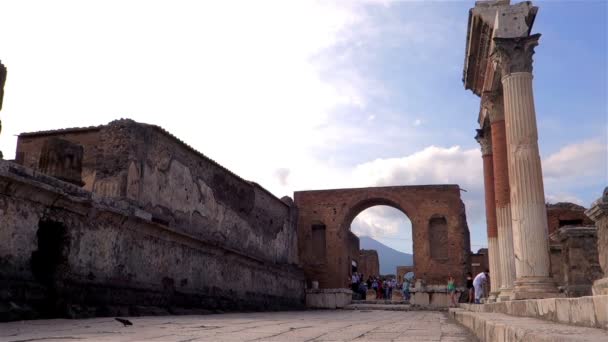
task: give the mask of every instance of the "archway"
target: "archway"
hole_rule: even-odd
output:
[[[414,270],[418,278],[430,285],[444,284],[447,274],[453,274],[460,285],[464,285],[464,276],[468,270],[470,248],[469,235],[463,202],[460,197],[460,188],[456,185],[428,185],[424,186],[403,186],[307,191],[302,191],[294,193],[294,201],[298,209],[298,243],[300,262],[305,272],[308,282],[318,281],[321,288],[349,288],[352,263],[353,247],[349,240],[353,238],[350,227],[355,217],[368,208],[379,205],[390,206],[402,212],[410,219],[411,223]],[[316,241],[323,241],[326,246],[322,254]]]
[[[398,275],[397,267],[413,266],[413,242],[411,221],[404,212],[391,206],[381,205],[376,205],[363,210],[355,217],[350,225],[350,231],[359,238],[359,272],[370,276],[387,275]],[[368,260],[373,258],[373,253],[366,253],[362,251],[376,251],[378,258],[378,266],[373,265],[374,260]]]

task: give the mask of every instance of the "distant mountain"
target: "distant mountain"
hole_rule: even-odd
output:
[[[381,243],[368,236],[360,236],[360,249],[372,249],[377,251],[380,265],[380,274],[395,274],[397,266],[409,266],[413,265],[413,255],[401,252],[400,252]]]

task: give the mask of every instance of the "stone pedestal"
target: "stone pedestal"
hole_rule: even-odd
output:
[[[604,191],[603,196],[592,204],[591,208],[584,213],[595,222],[597,230],[597,241],[598,257],[601,268],[603,272],[603,278],[595,281],[593,285],[593,295],[608,295],[608,187],[606,187]]]
[[[557,281],[561,291],[568,297],[573,297],[590,296],[592,293],[592,285],[594,281],[602,277],[602,272],[598,262],[597,243],[597,230],[595,226],[566,226],[560,228],[550,235],[551,240],[558,244],[560,248],[559,258],[553,261],[557,264],[555,268],[560,268],[557,273],[562,277]]]
[[[491,131],[486,127],[478,131],[476,138],[481,147],[483,163],[485,198],[487,228],[488,246],[488,259],[491,278],[490,282],[491,286],[488,301],[493,303],[497,300],[501,283],[500,270],[499,248],[497,234],[494,181],[494,173],[492,149]]]
[[[494,38],[495,48],[493,56],[502,75],[501,79],[504,97],[510,189],[511,210],[516,277],[512,298],[517,299],[548,298],[559,296],[556,284],[550,276],[550,265],[547,221],[542,173],[538,144],[538,137],[532,85],[532,56],[540,34],[519,38]]]

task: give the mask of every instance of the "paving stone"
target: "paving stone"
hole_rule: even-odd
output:
[[[102,318],[71,320],[43,320],[0,323],[0,341],[11,342],[29,340],[78,341],[152,341],[173,342],[216,341],[286,341],[290,342],[305,341],[408,341],[417,342],[434,341],[441,342],[464,341],[474,341],[473,337],[462,327],[449,320],[446,312],[406,311],[310,310],[312,311],[230,314],[189,316],[135,317],[128,318],[134,325],[126,328],[112,318]]]

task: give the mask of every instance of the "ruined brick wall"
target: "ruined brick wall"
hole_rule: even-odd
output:
[[[22,307],[32,306],[39,314],[51,316],[108,315],[140,314],[146,307],[159,307],[172,313],[184,308],[202,308],[210,310],[252,310],[298,308],[304,304],[304,277],[300,267],[287,263],[278,263],[271,260],[285,258],[281,250],[273,251],[278,256],[261,258],[221,244],[177,227],[155,222],[149,213],[126,201],[100,197],[78,187],[38,173],[10,162],[0,161],[0,242],[0,304],[17,303]],[[205,226],[192,227],[205,230]]]
[[[551,234],[561,227],[570,225],[575,226],[590,226],[594,224],[585,214],[585,208],[576,204],[564,202],[553,204],[547,204],[548,232]]]
[[[453,274],[459,284],[464,284],[464,276],[470,267],[469,256],[470,251],[469,236],[464,205],[460,197],[460,188],[456,185],[432,185],[428,186],[405,186],[309,191],[299,191],[294,194],[294,200],[298,210],[298,247],[300,262],[306,272],[307,280],[318,280],[322,288],[335,288],[346,287],[350,267],[348,255],[348,234],[352,221],[361,211],[376,205],[388,205],[398,209],[405,213],[412,223],[414,254],[414,267],[418,278],[423,279],[429,284],[444,284],[447,274]],[[312,227],[316,223],[322,223],[326,228],[326,263],[321,263],[313,252]],[[431,219],[445,217],[447,238],[432,236]],[[440,249],[438,258],[432,258],[431,249]],[[441,253],[448,253],[446,257]]]
[[[363,250],[365,249],[359,251],[359,268],[360,272],[364,274],[366,278],[371,275],[372,276],[376,276],[380,275],[379,268],[379,259],[378,254],[376,250]]]
[[[22,165],[36,168],[40,148],[48,137],[57,137],[80,144],[84,147],[83,170],[84,188],[106,197],[124,199],[151,214],[154,221],[172,227],[195,237],[244,253],[253,257],[272,262],[298,264],[297,237],[292,208],[255,183],[244,180],[193,149],[159,127],[135,122],[131,120],[117,120],[107,125],[91,128],[21,134],[18,143],[18,153],[22,152]]]

